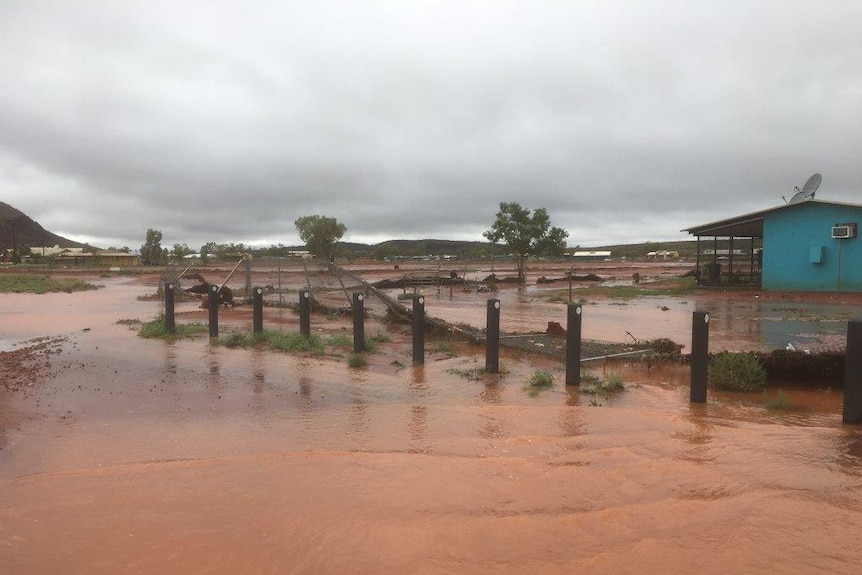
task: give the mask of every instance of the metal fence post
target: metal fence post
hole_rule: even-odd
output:
[[[219,286],[215,285],[211,285],[208,295],[209,328],[210,338],[217,338],[219,333],[218,321],[219,299]]]
[[[569,303],[567,307],[566,362],[566,385],[580,385],[580,380],[581,345],[582,335],[582,305],[574,303]]]
[[[365,350],[364,322],[364,295],[360,292],[353,293],[353,307],[354,339],[354,353],[358,353]]]
[[[424,341],[425,331],[425,313],[424,304],[425,298],[422,296],[414,296],[412,308],[413,354],[413,363],[424,363],[425,359]]]
[[[845,366],[843,418],[843,423],[862,423],[862,321],[848,321]]]
[[[707,398],[708,355],[709,313],[704,311],[694,311],[692,322],[692,349],[690,359],[691,370],[690,391],[690,402],[701,403],[706,402]]]
[[[311,309],[310,302],[310,292],[306,290],[302,290],[300,293],[300,334],[307,337],[310,335],[310,313]]]
[[[167,333],[175,333],[175,287],[173,283],[168,283],[164,285],[165,301],[165,329]]]
[[[500,329],[500,300],[492,298],[487,301],[487,326],[486,333],[487,337],[486,346],[486,370],[491,373],[499,373],[499,351]]]
[[[253,334],[261,334],[263,330],[263,289],[260,287],[255,287],[253,291]]]

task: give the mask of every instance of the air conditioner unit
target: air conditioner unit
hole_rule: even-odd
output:
[[[845,224],[839,224],[832,227],[831,233],[831,237],[837,239],[848,239],[857,237],[857,227],[856,223],[849,223]]]

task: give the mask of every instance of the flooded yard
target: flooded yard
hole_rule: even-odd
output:
[[[575,573],[857,573],[862,557],[862,427],[841,424],[842,390],[812,382],[803,389],[787,385],[781,390],[798,409],[772,412],[762,396],[711,392],[706,405],[689,404],[688,366],[604,362],[588,367],[592,374],[621,377],[627,388],[618,394],[594,396],[563,385],[562,365],[550,359],[503,351],[501,376],[465,377],[484,365],[484,349],[467,343],[454,343],[454,353],[429,353],[423,366],[411,366],[409,336],[397,331],[368,358],[368,368],[349,368],[343,355],[299,356],[261,349],[230,349],[199,338],[170,342],[142,339],[123,319],[149,320],[159,314],[161,302],[138,300],[155,285],[130,278],[106,278],[100,291],[69,294],[0,296],[3,351],[25,347],[31,338],[53,337],[57,349],[32,360],[32,378],[0,393],[0,569],[3,573]],[[779,345],[831,323],[809,319],[853,312],[859,308],[803,308],[738,298],[720,305],[713,296],[711,343],[720,347]],[[642,339],[667,336],[690,347],[690,312],[704,302],[687,298],[585,304],[584,337],[625,341],[625,330]],[[504,330],[543,330],[548,321],[565,321],[565,306],[508,289],[502,291]],[[426,308],[430,315],[484,326],[484,294],[429,293]],[[287,331],[298,331],[298,318],[291,311],[265,309],[265,321]],[[239,309],[222,312],[224,328],[250,329],[250,311]],[[532,394],[525,388],[536,369],[555,374],[555,386]],[[347,321],[314,315],[312,329],[336,334],[349,329]],[[205,320],[194,301],[179,306],[178,317]],[[806,322],[773,333],[779,317]],[[366,334],[386,329],[373,321]]]

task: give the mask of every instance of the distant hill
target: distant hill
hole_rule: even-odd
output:
[[[492,247],[488,242],[423,239],[421,240],[388,240],[375,245],[347,242],[340,243],[340,254],[356,257],[374,257],[379,258],[400,256],[451,255],[461,259],[477,257],[489,257]],[[677,241],[673,242],[651,242],[588,247],[567,247],[566,252],[582,250],[606,250],[612,252],[611,257],[615,259],[622,257],[629,259],[646,259],[646,254],[655,251],[675,251],[683,258],[692,258],[696,256],[696,241]],[[500,254],[508,253],[504,245],[495,245],[493,253]],[[295,249],[303,249],[301,246]]]
[[[70,240],[46,230],[40,225],[20,211],[0,201],[0,251],[14,248],[51,246],[58,245],[62,247],[84,247],[84,244]]]

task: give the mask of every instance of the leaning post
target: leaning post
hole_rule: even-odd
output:
[[[218,321],[219,299],[219,286],[215,285],[211,285],[208,295],[209,328],[209,334],[210,338],[217,338],[219,333]]]
[[[412,355],[414,363],[424,363],[425,359],[424,341],[425,331],[425,307],[424,309],[425,297],[417,295],[413,297],[412,310],[412,328],[413,344]]]
[[[845,371],[844,392],[843,423],[862,423],[862,321],[848,321],[846,352],[845,357]]]
[[[704,403],[707,399],[708,353],[709,321],[709,313],[704,311],[694,311],[692,322],[692,349],[690,359],[691,371],[690,394],[690,402],[697,403]]]
[[[567,307],[566,362],[566,385],[580,385],[581,339],[582,341],[582,305],[575,303],[569,303]]]
[[[365,350],[364,321],[364,295],[360,292],[353,293],[353,319],[354,327],[353,331],[354,337],[354,353],[359,353]]]
[[[259,334],[263,332],[263,289],[260,287],[255,287],[253,291],[253,334]]]
[[[487,324],[486,333],[487,337],[486,346],[486,370],[491,373],[499,373],[499,352],[500,330],[500,300],[493,298],[487,301]]]
[[[310,335],[310,315],[311,311],[310,298],[310,293],[307,289],[300,292],[300,334],[307,337]]]
[[[164,287],[165,301],[165,329],[167,333],[175,333],[175,287],[173,283],[166,283]]]

